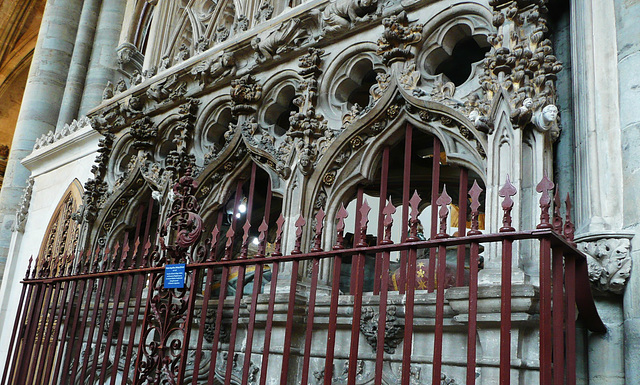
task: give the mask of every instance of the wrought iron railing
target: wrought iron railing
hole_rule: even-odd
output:
[[[418,239],[418,194],[410,200],[409,233],[405,243],[391,242],[394,206],[389,200],[384,208],[380,244],[369,246],[366,242],[369,206],[360,193],[355,248],[344,246],[345,219],[348,214],[343,205],[338,212],[334,246],[329,250],[321,250],[325,213],[318,210],[309,251],[303,250],[303,236],[307,220],[297,217],[294,249],[285,254],[281,248],[285,217],[278,218],[274,250],[267,256],[268,218],[259,228],[257,254],[249,256],[249,221],[243,226],[241,238],[235,236],[240,229],[228,228],[223,258],[215,258],[222,237],[217,225],[206,240],[201,241],[203,225],[193,196],[194,182],[188,174],[179,181],[171,217],[162,225],[157,246],[138,234],[112,250],[97,250],[42,263],[40,270],[26,273],[1,384],[135,383],[140,384],[256,383],[338,384],[337,354],[349,363],[344,366],[344,380],[352,385],[362,374],[362,359],[374,366],[371,376],[374,384],[386,383],[383,363],[393,361],[401,368],[397,380],[402,384],[414,383],[412,366],[419,350],[432,352],[424,361],[431,371],[431,384],[440,384],[443,378],[443,346],[448,328],[466,330],[466,384],[476,384],[477,368],[488,365],[499,371],[500,384],[508,384],[521,367],[514,363],[512,347],[513,321],[523,328],[519,314],[525,314],[524,327],[539,331],[539,362],[528,366],[538,375],[540,384],[576,384],[576,310],[591,331],[605,330],[591,296],[585,256],[573,246],[571,217],[560,218],[560,202],[556,194],[554,214],[550,215],[552,183],[545,178],[540,185],[542,215],[537,230],[517,231],[510,225],[515,189],[508,181],[502,189],[504,220],[499,233],[482,234],[478,229],[480,187],[476,184],[470,189],[472,227],[464,236],[452,237],[445,232],[450,200],[445,189],[437,200],[440,230],[432,240]],[[539,246],[539,286],[532,288],[526,308],[513,308],[512,244],[533,239]],[[500,294],[486,294],[478,281],[481,246],[501,254]],[[499,330],[499,363],[478,363],[476,348],[479,322]],[[185,288],[164,289],[165,264],[185,263]],[[398,251],[407,268],[398,293],[390,290],[390,254]],[[468,279],[465,257],[455,266],[456,283],[447,283],[446,249],[469,250]],[[365,258],[372,255],[380,262],[375,279],[380,281],[372,292],[363,292]],[[351,294],[342,294],[339,289],[342,261],[352,258]],[[324,286],[319,277],[320,265],[330,267],[333,277]],[[428,265],[418,267],[417,256],[420,249],[432,252]],[[414,341],[419,333],[432,335],[432,344],[418,347]],[[352,308],[349,329],[340,321],[345,303]],[[499,308],[479,311],[479,302],[499,301]],[[248,270],[254,271],[251,294],[244,294]],[[389,345],[390,322],[400,326],[394,332],[399,341]],[[373,346],[374,356],[363,351],[361,343],[365,338]],[[302,263],[310,265],[310,279],[301,280]],[[236,295],[228,295],[230,276],[236,279]],[[234,257],[234,242],[241,241],[240,254]],[[416,281],[423,279],[428,289],[419,291]],[[377,307],[377,319],[367,315],[368,309]],[[67,263],[68,269],[52,269],[53,264]],[[394,313],[389,312],[391,297],[395,298]],[[271,284],[264,282],[268,270]],[[320,297],[320,290],[330,295]],[[423,312],[425,302],[430,310]]]

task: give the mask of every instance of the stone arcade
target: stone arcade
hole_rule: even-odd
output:
[[[640,117],[638,29],[640,3],[618,0],[429,0],[145,0],[48,0],[8,161],[0,149],[0,170],[6,167],[0,199],[0,261],[6,258],[0,291],[0,363],[4,383],[180,383],[441,384],[552,383],[599,384],[640,384],[640,273],[632,269],[639,213],[636,149]],[[162,290],[160,268],[169,262],[187,263],[186,290]],[[573,304],[559,305],[574,295],[580,317],[574,327]]]

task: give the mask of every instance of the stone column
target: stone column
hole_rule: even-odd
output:
[[[640,76],[637,69],[640,64],[640,42],[638,38],[640,31],[638,20],[640,9],[640,2],[625,0],[614,0],[617,37],[617,74],[620,80],[618,87],[620,106],[620,118],[622,138],[621,150],[623,163],[622,170],[622,175],[624,183],[624,227],[636,233],[631,242],[631,261],[634,265],[624,295],[623,307],[625,339],[625,362],[626,384],[633,384],[640,383],[640,306],[640,236],[640,199],[637,192],[640,187],[640,156],[637,149],[640,144]]]
[[[612,0],[571,0],[571,10],[572,64],[576,152],[576,216],[577,234],[606,231],[616,231],[622,229],[622,163],[618,88],[614,7]]]
[[[49,0],[46,6],[36,47],[34,53],[11,148],[3,185],[0,195],[0,220],[2,224],[0,235],[0,275],[4,271],[11,235],[10,229],[15,217],[15,212],[30,172],[20,164],[21,160],[32,151],[36,138],[55,128],[58,117],[75,40],[76,32],[83,0]]]
[[[86,78],[96,27],[99,11],[102,0],[85,0],[83,6],[76,38],[68,76],[63,98],[62,105],[56,128],[56,132],[60,132],[64,126],[72,121],[77,115],[79,109]]]
[[[84,115],[91,109],[97,106],[101,103],[104,89],[108,81],[114,81],[115,80],[118,59],[116,49],[118,45],[126,6],[126,0],[103,0],[101,8],[98,23],[92,50],[90,64],[88,70],[83,94],[78,115]]]

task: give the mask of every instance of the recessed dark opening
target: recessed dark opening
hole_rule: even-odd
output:
[[[470,36],[463,39],[457,43],[453,50],[452,55],[442,62],[436,69],[436,74],[442,73],[452,82],[457,86],[463,84],[470,76],[472,68],[472,64],[481,60],[485,57],[485,54],[489,51],[489,47],[480,47],[473,37]]]

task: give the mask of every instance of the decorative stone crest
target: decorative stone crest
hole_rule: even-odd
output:
[[[389,354],[394,354],[397,346],[402,342],[404,330],[403,326],[396,316],[396,306],[388,306],[385,324],[384,343],[384,351]],[[360,330],[373,350],[376,351],[377,347],[377,341],[379,314],[376,309],[369,307],[364,307],[362,311]]]
[[[578,249],[584,252],[587,256],[589,276],[593,287],[602,292],[609,292],[622,295],[631,271],[630,240],[625,238],[604,238],[599,240],[578,243]]]
[[[133,122],[130,132],[131,136],[135,139],[132,145],[134,149],[144,149],[142,150],[150,149],[154,144],[157,138],[158,130],[149,117],[147,116]]]
[[[261,99],[262,95],[262,85],[258,83],[255,77],[250,74],[248,74],[238,79],[234,79],[231,83],[230,95],[232,100],[232,113],[235,115],[248,115],[253,113],[257,110],[253,105]]]
[[[178,81],[178,75],[172,75],[148,88],[146,93],[149,98],[159,103],[176,100],[186,95],[187,87],[186,83]]]
[[[415,24],[410,27],[406,12],[403,11],[397,15],[393,15],[383,19],[382,23],[385,29],[382,35],[378,40],[378,45],[377,54],[381,56],[385,64],[387,65],[396,60],[404,60],[414,57],[410,50],[410,46],[418,43],[422,38],[422,34],[423,24]]]

